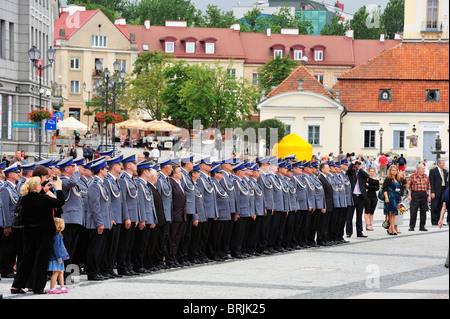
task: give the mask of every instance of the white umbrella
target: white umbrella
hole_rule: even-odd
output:
[[[86,131],[88,130],[88,126],[79,121],[73,117],[70,117],[63,120],[64,121],[59,121],[57,124],[57,128],[63,130],[75,130]]]

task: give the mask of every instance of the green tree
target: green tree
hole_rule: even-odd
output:
[[[363,6],[355,13],[353,18],[350,22],[350,29],[354,29],[354,39],[379,39],[381,33],[385,33],[381,23],[380,5],[377,9],[370,12],[367,11],[365,6]]]
[[[141,0],[138,6],[139,16],[139,24],[143,25],[145,20],[150,20],[153,25],[160,26],[164,26],[166,20],[187,21],[188,26],[199,26],[203,24],[202,12],[193,5],[190,0]]]
[[[390,0],[385,9],[381,17],[384,28],[386,32],[386,37],[389,39],[394,39],[395,33],[399,33],[403,32],[404,24],[404,10],[405,0]]]
[[[179,127],[188,128],[190,124],[188,110],[185,104],[181,103],[180,92],[184,85],[189,79],[189,70],[190,66],[183,60],[182,60],[175,63],[171,66],[166,67],[164,71],[164,77],[166,80],[166,87],[161,93],[162,100],[166,106],[164,110],[164,114],[165,118],[170,118],[172,123],[173,124]]]
[[[206,12],[203,18],[203,26],[210,28],[229,28],[236,20],[236,19],[232,11],[225,12],[219,9],[217,5],[210,5],[208,4]]]
[[[165,109],[165,104],[161,97],[161,92],[166,88],[166,83],[163,71],[170,61],[173,56],[161,51],[150,51],[142,54],[136,61],[134,65],[135,67],[132,73],[133,78],[128,81],[128,86],[127,95],[132,109],[140,109],[147,112],[153,119],[162,120]]]
[[[324,26],[320,33],[322,35],[337,35],[341,36],[345,35],[345,30],[349,29],[349,25],[348,21],[347,21],[343,23],[340,21],[340,17],[336,14],[337,15],[334,15],[331,21]]]
[[[225,69],[217,64],[214,69],[207,65],[191,65],[187,74],[188,79],[181,88],[179,92],[180,103],[184,104],[187,110],[186,116],[190,124],[195,120],[200,120],[205,127],[213,126],[219,129],[230,127],[232,123],[240,119],[248,117],[252,113],[252,109],[256,104],[259,94],[258,89],[246,80],[238,79],[229,73],[229,69]]]
[[[289,55],[282,57],[278,56],[265,63],[260,69],[261,77],[261,87],[265,89],[267,93],[271,91],[273,87],[277,86],[292,73],[292,71],[301,64],[297,61],[291,60]]]
[[[258,127],[261,128],[265,128],[266,130],[266,134],[265,138],[266,144],[266,148],[270,148],[271,138],[271,129],[276,129],[277,131],[277,139],[274,141],[278,143],[278,142],[285,137],[286,133],[286,129],[284,123],[282,122],[278,119],[268,119],[260,122]]]

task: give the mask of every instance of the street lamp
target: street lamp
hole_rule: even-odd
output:
[[[118,81],[120,85],[122,85],[126,75],[126,73],[124,70],[120,70],[120,63],[117,59],[113,64],[116,77],[118,74]],[[115,115],[116,111],[116,87],[117,81],[114,80],[114,78],[112,79],[113,83],[113,112]],[[115,156],[115,123],[113,123],[112,134],[113,153]]]
[[[50,63],[44,66],[43,63],[39,63],[40,56],[40,52],[35,45],[28,51],[30,60],[33,64],[34,67],[38,69],[39,83],[39,109],[42,110],[42,95],[44,90],[42,88],[42,84],[43,70],[44,70],[52,66],[55,58],[55,50],[51,46],[47,51],[47,58]],[[42,124],[42,120],[39,124],[39,156],[38,160],[42,159],[41,158],[41,146]]]
[[[380,154],[382,154],[382,143],[383,135],[384,131],[383,128],[380,128],[379,132],[380,136]]]

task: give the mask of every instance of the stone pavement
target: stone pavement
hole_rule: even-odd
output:
[[[86,276],[81,276],[78,283],[68,283],[69,293],[57,295],[34,295],[30,293],[23,295],[12,295],[8,292],[13,279],[1,279],[0,284],[0,292],[4,299],[148,299],[170,300],[180,299],[188,305],[196,300],[208,299],[212,300],[227,299],[237,300],[246,299],[257,300],[282,299],[449,299],[449,271],[444,265],[449,247],[449,227],[427,226],[428,232],[417,231],[408,232],[408,214],[406,214],[403,225],[399,225],[399,229],[402,233],[397,236],[389,236],[381,226],[384,217],[380,208],[375,212],[374,231],[366,231],[368,238],[349,238],[350,243],[327,247],[314,248],[243,259],[232,259],[225,261],[166,270],[139,276],[97,282],[87,281]]]
[[[66,284],[70,290],[68,294],[52,295],[34,295],[30,293],[23,295],[11,295],[9,289],[13,279],[1,279],[0,284],[0,294],[7,300],[28,299],[60,300],[77,299],[149,299],[174,301],[178,305],[180,301],[187,306],[196,301],[207,299],[213,302],[221,300],[265,300],[328,299],[449,299],[449,270],[443,266],[449,249],[449,225],[440,229],[436,226],[427,225],[428,232],[417,231],[408,232],[409,213],[405,214],[403,223],[398,226],[402,233],[397,236],[389,236],[381,225],[384,218],[381,204],[375,212],[374,231],[364,231],[368,238],[347,238],[351,243],[333,246],[314,248],[243,259],[233,259],[188,267],[165,270],[144,275],[98,282],[87,281],[86,276],[80,276],[78,282]],[[141,153],[142,149],[132,149],[126,148],[121,150],[125,155]],[[169,152],[163,152],[163,158],[169,156]]]

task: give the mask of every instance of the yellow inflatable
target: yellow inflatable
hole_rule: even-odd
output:
[[[304,161],[302,160],[310,161],[312,157],[312,153],[313,147],[301,137],[295,134],[291,134],[286,136],[278,143],[274,145],[272,153],[273,156],[277,156],[277,158],[284,157],[295,154],[298,161]]]

